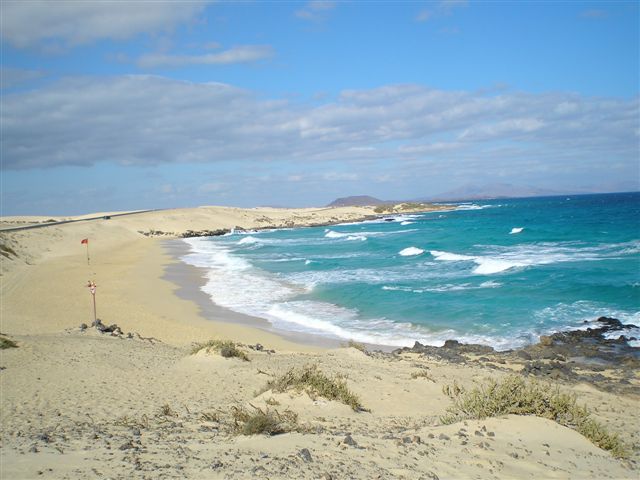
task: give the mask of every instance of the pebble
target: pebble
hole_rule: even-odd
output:
[[[351,435],[346,435],[346,436],[341,443],[352,446],[357,446],[357,442],[353,439]]]
[[[298,455],[302,458],[304,462],[308,463],[313,462],[313,459],[310,452],[307,448],[304,448],[299,451]]]

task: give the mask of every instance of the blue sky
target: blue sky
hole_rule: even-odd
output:
[[[510,183],[562,191],[613,191],[639,188],[639,2],[204,2],[2,2],[1,7],[1,100],[2,214],[73,214],[104,210],[192,206],[208,204],[305,206],[326,204],[338,196],[365,194],[392,199],[425,197],[470,184]]]

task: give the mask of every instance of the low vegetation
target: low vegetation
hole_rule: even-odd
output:
[[[0,335],[0,349],[18,348],[18,344],[14,341],[10,339],[5,336]]]
[[[205,343],[197,343],[193,348],[191,353],[195,354],[203,350],[208,353],[215,351],[219,352],[222,357],[228,358],[232,358],[234,357],[239,358],[245,361],[249,361],[249,359],[245,352],[244,352],[238,348],[237,344],[229,340],[211,340]]]
[[[299,392],[305,392],[313,398],[319,397],[323,397],[329,400],[334,400],[339,401],[349,406],[355,411],[366,411],[357,395],[348,388],[344,379],[338,377],[330,378],[315,366],[308,365],[299,369],[293,368],[282,376],[268,382],[263,391],[271,390],[274,392],[284,392],[290,390],[295,390]]]
[[[617,434],[609,433],[604,426],[592,418],[586,406],[578,406],[575,396],[563,393],[556,387],[536,382],[527,382],[521,376],[511,375],[500,381],[490,379],[484,384],[468,392],[456,384],[445,386],[442,391],[455,402],[448,410],[448,414],[440,419],[447,424],[466,419],[478,419],[509,414],[524,415],[534,415],[555,421],[561,425],[574,429],[583,435],[600,448],[610,451],[615,457],[623,458],[628,455],[627,449]]]
[[[413,379],[424,378],[430,380],[430,381],[435,383],[436,381],[431,375],[428,370],[424,368],[420,370],[415,372],[412,372],[410,376],[412,380]]]
[[[204,421],[218,423],[220,422],[220,416],[218,412],[210,411],[206,412],[202,412],[200,415],[200,419]]]
[[[357,342],[353,340],[349,340],[347,344],[346,343],[346,347],[350,348],[354,348],[366,354],[368,354],[367,348],[364,344]]]
[[[0,255],[4,256],[6,258],[10,258],[10,256],[18,257],[17,256],[17,254],[13,248],[3,243],[0,243]]]
[[[395,213],[411,211],[417,211],[430,209],[434,207],[432,204],[421,203],[417,202],[406,202],[397,205],[389,204],[378,205],[374,208],[374,212],[379,214],[390,213]]]
[[[150,418],[145,414],[138,418],[125,415],[118,418],[114,421],[114,425],[130,428],[134,428],[147,429],[150,427]]]
[[[260,434],[271,435],[275,435],[299,430],[298,419],[297,413],[287,410],[281,413],[276,410],[263,410],[257,407],[252,406],[253,412],[243,407],[233,407],[232,414],[235,432],[242,435],[255,435]]]
[[[166,403],[160,407],[159,412],[155,415],[158,417],[177,417],[178,415],[171,407],[168,403]]]
[[[395,210],[393,205],[384,204],[386,205],[379,205],[374,208],[374,212],[377,213],[391,213]]]

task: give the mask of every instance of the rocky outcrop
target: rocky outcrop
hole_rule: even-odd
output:
[[[605,390],[628,391],[638,393],[630,381],[636,374],[640,366],[640,347],[632,346],[629,342],[636,339],[633,335],[633,329],[638,328],[631,324],[624,324],[617,319],[608,317],[600,317],[595,321],[596,326],[583,329],[559,332],[546,336],[541,336],[538,343],[516,350],[497,352],[491,347],[483,345],[463,344],[455,340],[447,340],[442,347],[430,346],[415,342],[414,346],[394,350],[392,354],[414,353],[453,363],[480,363],[489,368],[501,368],[499,365],[509,363],[522,365],[521,373],[546,379],[561,380],[572,382],[587,382]]]

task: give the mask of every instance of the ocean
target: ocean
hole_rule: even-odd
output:
[[[269,320],[274,329],[387,346],[412,346],[415,341],[439,347],[448,339],[489,345],[501,351],[537,342],[541,334],[586,327],[599,316],[613,316],[626,323],[640,324],[640,193],[609,194],[481,201],[450,204],[450,210],[408,215],[396,215],[370,221],[321,227],[235,232],[224,236],[186,239],[191,251],[182,257],[183,262],[206,269],[206,284],[201,288],[213,302],[228,309]]]

